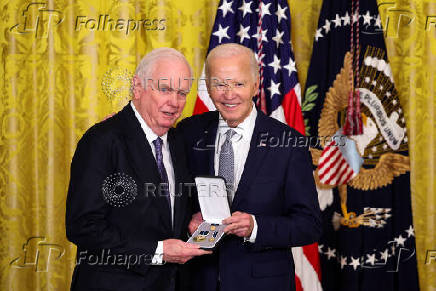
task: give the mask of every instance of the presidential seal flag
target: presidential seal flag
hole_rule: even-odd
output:
[[[379,290],[406,291],[419,290],[417,272],[414,229],[412,220],[407,128],[403,111],[399,101],[386,51],[381,17],[375,0],[324,0],[315,36],[311,63],[309,69],[304,101],[302,105],[306,134],[318,138],[320,142],[311,149],[320,204],[323,215],[324,232],[319,244],[323,289],[329,291]]]
[[[291,42],[291,23],[289,7],[286,0],[272,0],[258,1],[236,0],[231,1],[221,0],[217,12],[213,29],[211,34],[208,52],[220,44],[229,43],[238,43],[252,49],[255,53],[259,63],[260,83],[260,91],[256,99],[256,105],[265,113],[289,125],[304,134],[305,130],[301,108],[301,91],[297,76],[297,72]],[[314,291],[321,291],[319,256],[317,244],[313,244],[308,246],[292,248],[295,263],[296,283],[297,290]],[[216,109],[208,95],[205,82],[204,68],[198,86],[198,94],[193,114],[197,114]]]

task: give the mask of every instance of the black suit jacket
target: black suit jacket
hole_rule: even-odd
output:
[[[246,290],[254,291],[277,290],[295,290],[293,258],[290,247],[306,245],[317,241],[321,232],[320,213],[309,151],[303,136],[286,125],[258,111],[249,151],[244,168],[231,208],[231,212],[240,211],[255,215],[258,227],[257,235],[255,243],[243,242],[243,239],[232,235],[225,238],[216,252],[211,256],[195,258],[191,263],[195,291],[214,290],[219,277],[221,291]],[[192,175],[214,175],[214,165],[215,141],[219,116],[218,112],[214,111],[191,117],[182,121],[177,128],[183,135],[188,157],[188,162]]]
[[[66,231],[68,239],[77,245],[77,260],[72,282],[72,290],[170,290],[178,273],[178,266],[174,264],[167,264],[160,266],[150,265],[158,241],[170,238],[186,239],[187,227],[191,216],[189,191],[193,189],[188,183],[193,182],[187,169],[182,140],[171,129],[168,133],[168,139],[175,175],[176,190],[174,208],[174,228],[171,224],[170,210],[166,198],[157,191],[153,191],[153,187],[158,187],[160,177],[151,148],[130,104],[114,116],[93,126],[86,132],[79,142],[71,164],[71,174],[66,207]],[[106,201],[102,190],[105,179],[113,181],[119,186],[110,193],[106,191]],[[123,195],[133,194],[136,186],[136,197],[131,203],[123,201]],[[120,193],[126,191],[117,198],[116,193]],[[114,201],[122,204],[118,205]]]

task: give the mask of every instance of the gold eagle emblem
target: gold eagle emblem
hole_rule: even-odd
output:
[[[398,98],[398,94],[394,86],[389,64],[383,60],[384,54],[383,50],[369,46],[366,51],[363,64],[360,71],[361,79],[358,90],[365,90],[374,96],[372,101],[369,96],[365,96],[367,103],[362,100],[362,91],[361,91],[362,117],[364,124],[364,135],[349,137],[355,141],[360,155],[365,159],[359,174],[348,182],[348,186],[361,190],[374,190],[392,183],[395,177],[410,171],[410,161],[408,156],[398,153],[409,150],[404,117]],[[347,53],[344,59],[344,65],[333,84],[326,94],[318,125],[318,134],[322,137],[332,137],[340,128],[338,120],[343,122],[351,85],[352,55]],[[389,209],[366,208],[362,214],[357,216],[355,212],[348,212],[347,205],[347,185],[342,185],[338,187],[341,204],[342,216],[336,218],[336,222],[349,227],[357,227],[360,225],[373,226],[387,223],[378,217],[390,218]],[[318,165],[322,151],[311,147],[312,160],[314,165]],[[330,189],[335,186],[325,185],[320,182],[317,170],[314,174],[316,184],[319,189]],[[324,148],[326,144],[326,139],[320,139],[320,145]],[[387,123],[391,128],[383,128],[385,127]],[[380,110],[376,113],[374,117],[375,110]]]

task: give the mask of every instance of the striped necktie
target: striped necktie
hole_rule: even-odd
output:
[[[171,209],[171,203],[169,189],[169,183],[167,173],[163,163],[162,145],[163,143],[162,139],[159,136],[157,139],[153,141],[153,145],[155,146],[156,160],[161,179],[161,183],[162,183],[167,186],[158,188],[161,189],[161,193],[166,197],[170,211]]]

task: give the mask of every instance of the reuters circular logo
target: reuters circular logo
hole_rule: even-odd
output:
[[[134,180],[130,176],[123,173],[116,173],[112,174],[105,179],[102,186],[102,191],[104,200],[110,205],[114,207],[124,207],[128,205],[133,202],[137,195],[137,186]]]

